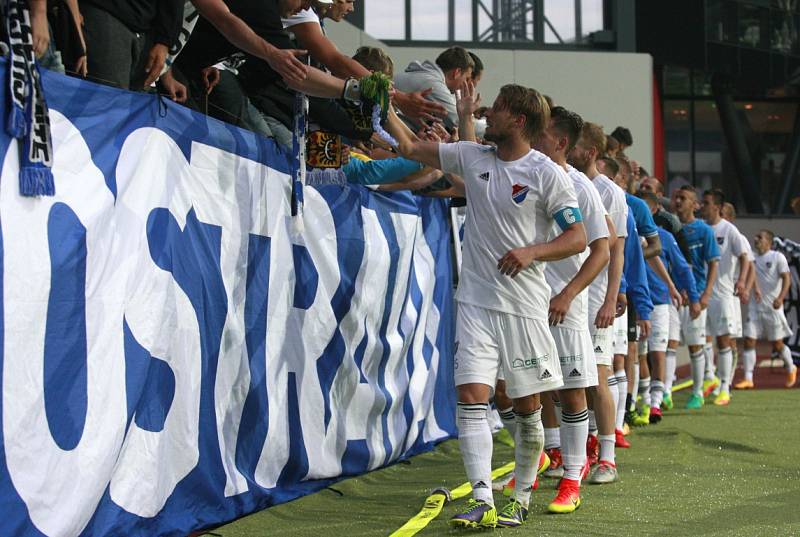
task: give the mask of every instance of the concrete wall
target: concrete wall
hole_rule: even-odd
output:
[[[741,232],[745,235],[752,245],[755,234],[762,229],[767,229],[781,237],[790,239],[796,242],[800,242],[800,218],[770,218],[748,217],[741,217],[736,220],[735,224]]]
[[[619,124],[631,129],[635,143],[627,152],[630,157],[638,161],[649,170],[653,169],[652,58],[645,54],[597,52],[544,51],[485,49],[472,49],[487,67],[479,88],[484,104],[491,105],[501,86],[512,82],[532,87],[552,97],[556,103],[581,114],[584,119],[598,123],[609,133]],[[344,53],[352,55],[359,46],[383,46],[394,60],[396,70],[402,69],[412,60],[435,58],[442,50],[419,47],[388,47],[345,21],[337,24],[328,22],[326,31]]]

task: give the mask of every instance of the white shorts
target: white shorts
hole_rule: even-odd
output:
[[[702,309],[697,319],[692,319],[689,310],[689,306],[682,306],[679,312],[681,327],[682,339],[685,344],[690,346],[705,345],[706,341],[706,325],[707,309]]]
[[[674,305],[670,304],[669,307],[669,341],[676,341],[680,342],[681,338],[681,325],[680,318],[678,310]]]
[[[563,389],[586,388],[598,385],[598,376],[594,350],[591,337],[588,330],[581,330],[551,325],[550,329],[556,344],[564,384]]]
[[[457,309],[456,332],[456,349],[454,363],[454,377],[456,386],[471,383],[481,383],[494,388],[498,377],[506,380],[506,393],[513,399],[560,388],[563,384],[557,350],[547,322],[497,311],[459,302]]]
[[[712,298],[709,303],[706,323],[707,327],[706,334],[715,337],[726,335],[736,337],[737,327],[741,326],[741,319],[736,320],[740,315],[740,310],[738,306],[738,298],[732,296],[719,299]]]
[[[620,316],[615,318],[613,326],[613,333],[612,340],[613,350],[615,355],[621,355],[628,356],[628,312],[627,311]]]
[[[600,329],[595,326],[593,321],[590,321],[589,331],[591,336],[595,356],[596,364],[611,367],[613,363],[613,326]]]
[[[783,308],[777,309],[772,308],[771,304],[763,304],[750,300],[745,318],[743,330],[744,337],[752,339],[759,339],[771,342],[781,340],[792,335],[792,332],[787,319]]]
[[[655,306],[650,318],[651,324],[651,332],[647,339],[647,347],[649,352],[665,352],[668,344],[670,326],[670,308],[674,307],[669,304],[660,304]]]

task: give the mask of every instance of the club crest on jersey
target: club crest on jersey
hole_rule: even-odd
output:
[[[769,269],[770,269],[772,264],[771,262],[767,262],[766,264],[766,268]]]
[[[724,237],[716,237],[716,240],[719,245],[722,245],[724,242]]]
[[[515,203],[518,204],[522,203],[525,199],[529,191],[529,187],[526,185],[514,184],[512,187],[512,198]]]

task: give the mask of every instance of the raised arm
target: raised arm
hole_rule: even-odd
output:
[[[398,150],[401,155],[409,159],[418,161],[432,168],[441,169],[441,164],[439,156],[439,143],[420,140],[397,116],[394,111],[390,109],[387,121],[387,131],[398,141]]]
[[[459,138],[464,141],[477,142],[474,126],[474,113],[480,106],[480,93],[476,94],[474,85],[470,80],[466,80],[456,94],[457,99],[456,106],[459,119]]]

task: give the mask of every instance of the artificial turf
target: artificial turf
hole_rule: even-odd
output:
[[[691,413],[682,409],[687,393],[675,394],[676,406],[661,423],[636,430],[629,436],[633,448],[616,450],[620,481],[610,485],[583,487],[581,509],[570,515],[547,515],[545,506],[555,496],[555,481],[546,479],[533,496],[529,521],[521,528],[504,531],[519,535],[554,536],[800,536],[800,389],[735,392],[729,407],[716,407],[711,404]],[[466,480],[456,440],[440,444],[434,451],[369,474],[340,482],[329,489],[246,517],[208,533],[225,537],[284,535],[317,537],[389,535],[417,513],[430,490],[441,485],[452,489]],[[449,529],[447,522],[465,500],[450,503],[418,536],[454,535],[466,532]],[[513,460],[513,449],[495,441],[493,469]],[[500,507],[505,500],[498,492],[495,499]]]

